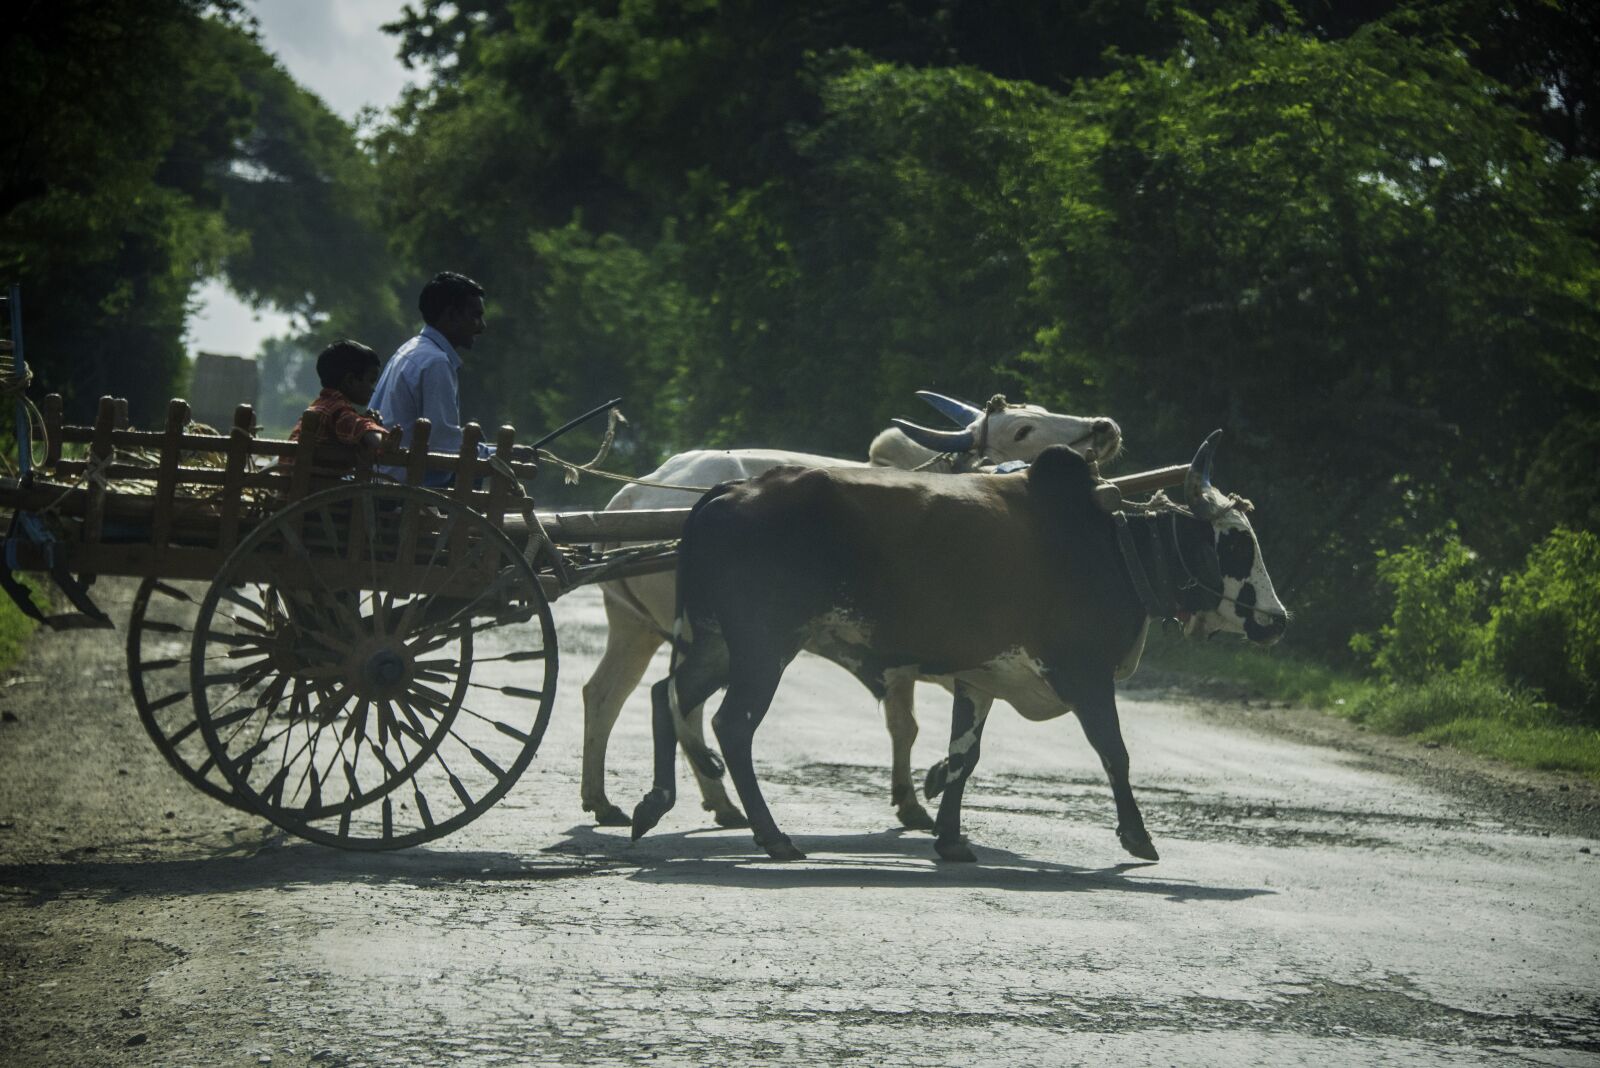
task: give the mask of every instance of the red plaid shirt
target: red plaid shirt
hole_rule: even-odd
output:
[[[382,432],[384,428],[377,411],[358,412],[350,402],[337,388],[323,389],[309,407],[320,414],[319,442],[324,444],[335,442],[348,445],[358,444],[363,434],[373,430]],[[290,435],[290,440],[297,440],[301,428],[298,420]]]

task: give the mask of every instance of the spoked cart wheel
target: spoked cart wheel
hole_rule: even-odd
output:
[[[145,578],[135,596],[128,629],[127,653],[130,687],[139,718],[162,755],[189,783],[213,798],[251,812],[253,806],[237,798],[214,760],[200,730],[190,697],[191,678],[190,663],[195,621],[206,587],[204,583],[153,578]]]
[[[530,763],[549,721],[558,669],[554,624],[536,572],[513,542],[481,514],[447,496],[420,488],[369,483],[334,487],[286,508],[252,531],[226,560],[196,613],[190,663],[194,710],[203,740],[236,797],[300,838],[347,848],[384,849],[420,844],[464,826],[501,798]]]

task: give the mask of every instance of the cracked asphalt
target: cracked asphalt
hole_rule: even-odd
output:
[[[937,863],[929,835],[897,829],[888,799],[888,737],[868,695],[839,670],[809,657],[792,668],[755,746],[772,810],[809,860],[770,863],[745,832],[711,827],[682,768],[679,807],[644,841],[588,825],[578,801],[582,684],[604,640],[599,595],[586,589],[559,601],[562,691],[538,760],[502,803],[465,829],[427,846],[389,854],[347,854],[296,841],[197,793],[168,769],[139,726],[126,687],[120,637],[85,631],[41,638],[0,695],[0,1065],[826,1064],[965,1065],[1600,1064],[1600,792],[1575,779],[1494,769],[1448,752],[1370,736],[1312,712],[1150,687],[1162,679],[1136,676],[1120,701],[1136,789],[1163,860],[1135,863],[1117,847],[1109,788],[1074,721],[1032,725],[1001,708],[991,720],[965,811],[978,865]],[[648,701],[642,689],[625,709],[612,745],[610,795],[628,808],[648,784]],[[918,772],[940,757],[950,713],[942,690],[919,693]],[[101,593],[124,619],[132,586],[104,583]]]

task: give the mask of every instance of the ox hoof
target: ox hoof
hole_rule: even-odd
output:
[[[901,825],[907,829],[923,831],[931,831],[936,827],[933,819],[922,805],[914,800],[897,804],[897,816]]]
[[[767,853],[771,859],[781,861],[802,860],[806,858],[804,852],[797,848],[786,835],[779,834],[769,838],[764,838],[757,837],[756,841]]]
[[[618,807],[608,802],[603,802],[593,806],[587,806],[594,814],[594,821],[597,826],[618,827],[631,825],[630,817]]]
[[[635,808],[632,819],[632,839],[636,841],[654,827],[665,813],[673,807],[675,799],[665,791],[657,789],[649,791]]]
[[[1126,851],[1130,854],[1138,858],[1149,861],[1159,861],[1159,855],[1147,833],[1142,829],[1133,833],[1126,832],[1119,828],[1118,833],[1119,840]]]
[[[950,784],[949,771],[949,763],[947,759],[940,761],[931,767],[927,773],[924,784],[924,796],[931,800],[937,797]]]
[[[935,847],[940,858],[947,861],[965,863],[973,863],[977,859],[966,838],[961,836],[950,838],[936,838]]]
[[[713,810],[714,821],[719,827],[728,828],[747,828],[751,825],[748,817],[736,807],[730,807]]]

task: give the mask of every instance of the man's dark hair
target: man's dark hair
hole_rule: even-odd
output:
[[[426,324],[435,325],[440,317],[452,308],[484,295],[485,290],[472,279],[455,272],[445,271],[437,274],[424,286],[419,297],[418,307]]]
[[[379,366],[381,362],[377,352],[364,345],[351,339],[341,339],[327,346],[318,356],[316,366],[319,379],[323,388],[340,388],[348,375],[358,375],[373,367]]]

